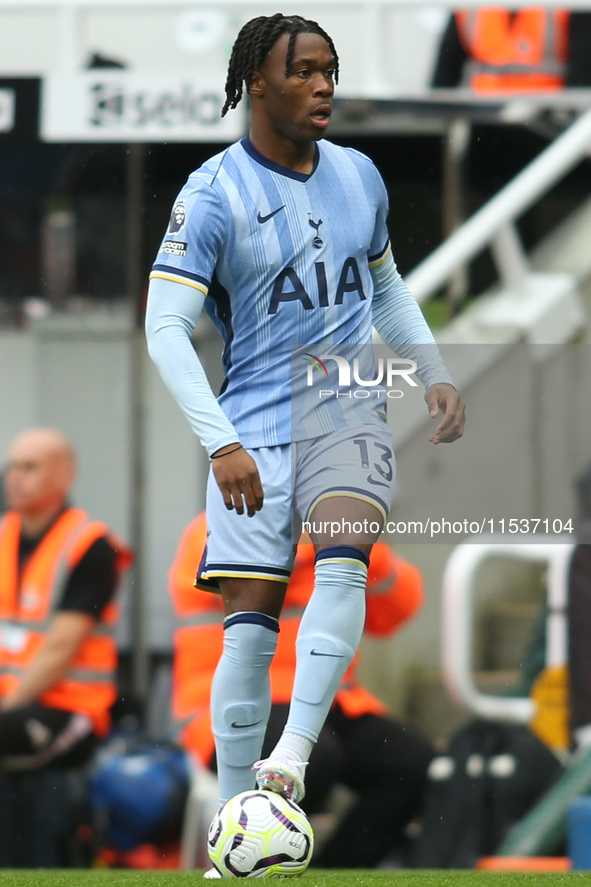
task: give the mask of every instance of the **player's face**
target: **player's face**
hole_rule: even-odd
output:
[[[326,41],[320,35],[305,33],[297,35],[291,64],[286,78],[286,59],[289,40],[289,34],[283,34],[274,45],[266,57],[259,72],[255,72],[251,81],[250,94],[263,110],[271,127],[278,134],[284,136],[297,143],[323,138],[330,121],[334,88],[335,60]]]

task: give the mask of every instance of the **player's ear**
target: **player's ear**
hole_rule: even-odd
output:
[[[264,76],[260,71],[256,70],[252,72],[248,90],[248,95],[260,97],[264,94]]]

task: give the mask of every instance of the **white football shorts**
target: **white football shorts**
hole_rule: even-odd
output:
[[[391,432],[386,423],[353,428],[347,427],[315,439],[271,447],[247,450],[256,462],[264,491],[264,507],[252,517],[227,510],[212,470],[208,479],[206,507],[208,527],[208,542],[199,570],[198,587],[216,590],[218,577],[265,578],[285,582],[289,580],[296,544],[304,522],[313,519],[314,511],[319,502],[334,496],[346,496],[352,501],[343,518],[355,521],[355,500],[373,503],[385,523],[392,502],[396,472]]]

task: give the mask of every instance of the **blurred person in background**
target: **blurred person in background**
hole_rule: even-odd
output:
[[[113,635],[117,613],[113,601],[122,570],[131,565],[132,552],[101,522],[91,520],[84,510],[69,505],[68,496],[77,472],[72,444],[59,432],[49,428],[38,428],[22,432],[10,445],[4,477],[4,494],[8,510],[0,522],[0,770],[34,770],[53,763],[65,766],[81,764],[89,758],[98,739],[106,734],[110,726],[109,710],[116,698],[117,652]]]
[[[568,567],[566,615],[567,619],[567,663],[546,666],[547,631],[549,610],[547,601],[540,613],[524,658],[524,687],[519,687],[519,695],[533,694],[540,708],[535,721],[543,728],[537,734],[552,747],[562,750],[591,746],[591,645],[589,641],[591,634],[591,465],[588,465],[574,483],[578,506],[577,540]]]
[[[575,488],[577,493],[579,514],[577,540],[570,564],[568,582],[568,658],[569,664],[568,701],[569,735],[573,746],[591,746],[591,646],[589,642],[591,621],[591,463],[577,479]]]
[[[530,6],[514,11],[497,6],[484,6],[477,9],[459,10],[451,16],[442,37],[431,86],[438,88],[468,86],[478,93],[543,91],[560,89],[564,87],[583,87],[591,84],[591,12],[570,12],[565,9]]]
[[[529,726],[546,745],[560,755],[581,746],[591,746],[591,617],[591,463],[575,481],[575,490],[578,506],[577,538],[568,566],[565,610],[567,638],[567,662],[547,664],[548,632],[548,618],[551,611],[546,598],[535,621],[522,658],[520,682],[510,690],[513,696],[531,696],[535,703],[535,714]]]
[[[344,676],[307,768],[306,795],[300,804],[309,815],[321,812],[334,785],[341,784],[354,792],[355,800],[314,859],[313,865],[330,868],[373,867],[403,846],[405,825],[421,810],[428,766],[435,752],[426,738],[410,726],[387,716],[387,707],[367,690],[357,678],[358,653]],[[204,551],[207,530],[205,514],[200,514],[185,531],[169,574],[169,587],[180,623],[175,636],[173,711],[183,745],[203,765],[215,770],[216,762],[210,712],[211,683],[222,650],[224,609],[220,594],[204,594],[195,588],[195,569]],[[308,544],[299,545],[287,590],[276,655],[270,668],[272,707],[263,747],[263,755],[274,747],[286,722],[296,666],[296,639],[300,620],[314,587],[314,548]],[[387,545],[379,541],[372,549],[368,572],[366,634],[375,637],[387,637],[418,611],[424,598],[420,570],[393,553]]]

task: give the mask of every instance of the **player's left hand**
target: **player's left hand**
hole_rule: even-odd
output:
[[[425,400],[429,409],[429,414],[431,418],[437,417],[441,408],[444,410],[444,415],[433,435],[429,437],[429,441],[435,444],[446,442],[452,442],[460,438],[463,434],[465,419],[465,405],[462,399],[454,387],[447,383],[436,383],[428,388],[425,393]]]

